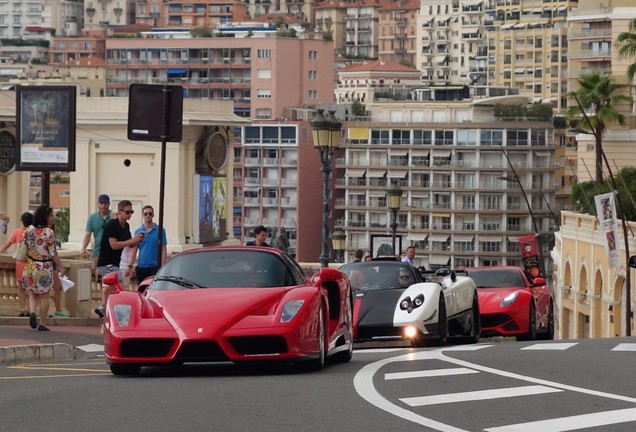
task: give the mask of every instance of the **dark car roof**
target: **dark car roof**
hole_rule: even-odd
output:
[[[354,288],[358,288],[362,285],[375,285],[383,287],[395,287],[398,282],[398,277],[401,271],[408,270],[413,276],[413,283],[422,282],[422,276],[418,269],[409,264],[398,261],[380,261],[354,262],[344,265],[339,269],[349,277]]]

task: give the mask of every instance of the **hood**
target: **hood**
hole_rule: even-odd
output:
[[[378,290],[358,291],[358,293],[365,292],[364,296],[356,298],[360,303],[357,321],[357,326],[393,326],[393,320],[397,304],[401,295],[406,289],[393,289],[391,290]]]
[[[188,335],[194,335],[198,333],[215,334],[220,330],[228,328],[246,316],[253,314],[263,307],[279,301],[286,292],[287,288],[213,288],[208,289],[198,289],[159,291],[154,291],[148,299],[161,305],[165,317],[176,330]]]

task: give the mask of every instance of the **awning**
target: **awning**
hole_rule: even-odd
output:
[[[346,175],[349,177],[363,177],[366,171],[366,169],[347,169],[346,171]]]
[[[552,101],[551,100],[550,98],[543,98],[542,102],[548,104]]]
[[[483,0],[468,0],[470,1],[465,1],[462,3],[464,6],[468,6],[479,5],[483,3]]]
[[[430,239],[431,241],[440,242],[447,242],[450,236],[449,234],[435,234],[435,233],[430,235]]]
[[[411,150],[411,156],[425,157],[429,155],[429,150],[415,149],[416,150]]]
[[[372,189],[368,191],[368,196],[371,197],[386,197],[386,190],[376,190]]]
[[[408,150],[402,150],[404,149],[396,150],[392,150],[394,149],[390,150],[389,157],[394,156],[405,156],[408,154]]]
[[[429,264],[436,265],[447,265],[450,259],[450,257],[449,256],[439,255],[431,255],[429,259]]]
[[[429,235],[427,234],[408,234],[407,236],[407,240],[415,242],[422,241],[426,241]]]
[[[535,103],[541,102],[541,98],[540,96],[538,97],[534,97],[532,98],[532,102]]]
[[[432,217],[436,217],[445,218],[451,217],[451,214],[449,213],[432,213]]]
[[[407,170],[390,170],[388,174],[388,177],[391,178],[405,178],[408,172]]]
[[[472,242],[474,239],[474,234],[455,234],[453,237],[454,241],[465,242]]]
[[[367,177],[373,178],[384,177],[386,174],[386,170],[368,170],[367,175]]]
[[[446,158],[450,157],[450,156],[452,152],[449,150],[436,150],[434,149],[432,154],[434,158],[435,157],[446,157]]]
[[[515,25],[513,24],[505,24],[498,27],[502,30],[505,30],[510,29]]]
[[[534,13],[542,13],[542,8],[535,8],[531,9],[531,12]]]
[[[512,28],[517,29],[522,29],[526,27],[527,25],[527,23],[518,23],[512,26],[514,27]]]
[[[503,240],[503,236],[499,235],[480,235],[479,238],[480,241],[497,242],[502,242]]]
[[[515,68],[515,73],[519,74],[524,73],[525,73],[526,69],[527,68]]]
[[[446,22],[451,18],[447,16],[448,17],[439,17],[435,18],[436,22],[440,23],[442,22]]]
[[[352,139],[368,139],[369,135],[369,129],[367,128],[351,127],[348,130],[349,138]]]
[[[519,239],[519,236],[508,236],[507,238],[509,243],[518,243]]]
[[[183,68],[180,68],[176,69],[168,69],[167,72],[168,75],[182,75],[187,73],[187,69]]]
[[[441,63],[445,61],[447,57],[447,55],[439,55],[435,57],[435,63]]]
[[[558,11],[564,11],[568,8],[565,6],[559,6],[558,9]]]

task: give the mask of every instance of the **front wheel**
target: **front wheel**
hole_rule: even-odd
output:
[[[536,316],[534,303],[530,303],[529,314],[529,328],[528,332],[522,335],[517,336],[517,341],[530,341],[535,340],[537,336],[536,323]]]
[[[320,307],[318,315],[318,329],[317,336],[318,350],[318,354],[317,358],[300,362],[296,364],[300,369],[308,371],[319,371],[323,369],[325,362],[325,333],[324,316],[323,309],[324,308]]]
[[[445,302],[443,295],[441,295],[439,300],[438,311],[438,333],[437,338],[435,342],[437,346],[442,346],[446,345],[448,337],[449,332],[448,325],[448,321],[446,309]]]
[[[480,338],[481,330],[480,314],[479,305],[477,297],[476,296],[473,300],[471,311],[471,326],[470,330],[468,334],[465,338],[461,338],[463,342],[471,344],[478,343]]]

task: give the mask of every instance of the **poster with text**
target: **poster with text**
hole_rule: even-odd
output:
[[[617,242],[618,236],[618,226],[616,214],[615,196],[613,192],[608,193],[595,196],[595,201],[597,213],[597,217],[599,221],[600,229],[603,234],[605,250],[608,255],[608,260],[611,267],[620,267],[620,249]]]

